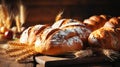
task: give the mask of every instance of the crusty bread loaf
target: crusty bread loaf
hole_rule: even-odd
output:
[[[22,34],[20,40],[21,43],[26,43],[30,45],[33,44],[35,44],[35,51],[39,52],[40,53],[50,55],[54,55],[61,54],[67,52],[75,51],[83,49],[83,43],[88,41],[87,40],[87,39],[89,35],[91,32],[91,30],[86,27],[82,22],[76,20],[70,19],[62,19],[56,22],[51,26],[39,25],[32,26],[25,30]]]
[[[100,28],[101,27],[106,23],[107,19],[108,18],[104,15],[96,15],[92,16],[88,19],[86,19],[82,22],[93,31]]]
[[[67,29],[59,29],[57,30],[54,28],[50,31],[55,30],[51,35],[47,35],[46,39],[40,42],[40,38],[37,38],[37,39],[35,43],[35,47],[36,51],[44,54],[53,55],[59,54],[67,52],[74,51],[82,49],[83,45],[83,43],[79,36],[75,30]],[[48,34],[50,33],[45,33]]]
[[[109,18],[111,19],[105,23],[104,27],[109,27],[116,28],[120,27],[120,18],[118,17],[111,17],[113,18]]]
[[[40,40],[38,37],[35,43],[35,47],[36,51],[44,54],[53,55],[61,54],[67,52],[75,51],[80,50],[83,48],[83,40],[86,40],[88,36],[90,33],[89,32],[85,32],[83,29],[79,30],[80,28],[79,27],[69,26],[71,27],[66,27],[62,29],[59,29],[55,31],[50,35],[49,34],[49,38],[48,36],[44,41],[40,41]],[[76,30],[77,28],[78,30]],[[54,31],[54,28],[53,29]]]
[[[120,38],[120,34],[118,33],[120,33],[120,29],[118,28],[115,29],[110,27],[103,27],[99,29],[92,32],[89,37],[88,40],[91,46],[93,47],[97,47],[111,49],[116,50],[120,50],[120,40],[119,42]]]

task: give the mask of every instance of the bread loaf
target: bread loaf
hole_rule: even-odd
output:
[[[88,41],[87,40],[87,39],[89,35],[92,32],[81,22],[76,20],[70,19],[62,19],[56,22],[51,26],[42,25],[38,25],[32,26],[25,30],[22,34],[20,40],[21,43],[25,43],[30,45],[34,44],[35,46],[35,50],[40,53],[44,54],[51,55],[61,54],[67,52],[75,51],[83,49],[83,43]]]
[[[85,19],[83,22],[85,25],[93,31],[100,28],[101,27],[106,23],[107,19],[108,18],[104,15],[93,15],[95,16],[91,16],[89,19]]]
[[[44,31],[39,37],[38,36],[35,42],[35,49],[36,51],[41,53],[43,54],[52,55],[56,55],[68,52],[77,51],[83,49],[84,45],[83,47],[83,43],[85,40],[86,42],[89,35],[91,32],[87,27],[86,29],[85,25],[78,21],[74,22],[76,21],[71,19],[65,19],[67,20],[63,19],[65,20],[61,22],[61,21],[60,19],[57,24],[57,21],[56,23],[52,25],[53,26],[45,30]],[[59,22],[60,21],[60,24],[58,24]],[[65,21],[67,22],[64,22]]]
[[[94,47],[104,48],[107,49],[120,50],[120,40],[119,42],[120,38],[120,34],[118,33],[120,33],[120,29],[118,28],[115,29],[110,27],[103,27],[97,30],[92,32],[89,37],[88,40],[91,46]]]
[[[111,19],[105,23],[104,27],[107,27],[118,28],[120,27],[120,18],[118,17],[111,17],[113,18],[109,18]]]
[[[80,45],[84,45],[83,44],[80,38],[78,37],[80,36],[75,36],[76,34],[76,32],[69,31],[65,30],[57,30],[50,35],[48,36],[50,37],[46,37],[46,39],[40,42],[40,40],[38,37],[35,43],[35,47],[36,51],[44,54],[53,55],[60,54],[66,52],[73,51],[74,50],[75,51],[80,49],[83,47]],[[55,30],[54,28],[53,30]]]

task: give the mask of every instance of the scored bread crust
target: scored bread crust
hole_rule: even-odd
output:
[[[65,25],[60,26],[62,27],[56,28],[50,28],[46,30],[42,33],[45,33],[41,35],[43,39],[40,39],[40,37],[37,38],[35,44],[35,49],[36,51],[41,53],[43,54],[52,55],[56,55],[64,53],[69,52],[77,51],[83,49],[84,45],[83,46],[83,42],[87,42],[87,39],[89,35],[91,32],[90,30],[83,25],[82,26],[80,22],[79,24],[73,23],[68,23]]]
[[[25,30],[22,34],[20,38],[20,43],[25,43],[29,45],[33,45],[36,39],[36,36],[40,34],[44,29],[48,27],[47,25],[34,25],[36,26],[32,26]]]
[[[78,36],[76,31],[74,30],[72,30],[68,29],[70,30],[66,29],[59,29],[55,31],[50,35],[49,34],[49,38],[48,36],[45,40],[41,41],[41,42],[40,44],[40,40],[38,37],[35,43],[35,47],[36,51],[42,53],[42,54],[53,55],[61,54],[67,52],[76,51],[82,49],[83,45],[83,43],[80,37]],[[55,30],[54,27],[53,30]]]
[[[83,49],[84,46],[83,43],[88,41],[87,40],[87,39],[89,35],[91,32],[91,30],[86,27],[82,22],[76,20],[70,19],[62,19],[58,21],[51,26],[42,25],[38,25],[32,26],[25,30],[22,34],[20,38],[20,42],[23,43],[25,43],[29,45],[34,45],[35,47],[35,51],[41,53],[41,54],[52,55],[56,55],[64,53],[69,52],[77,51]]]

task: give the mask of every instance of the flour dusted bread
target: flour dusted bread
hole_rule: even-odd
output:
[[[83,45],[82,47],[83,43],[82,41],[79,37],[79,36],[76,35],[76,32],[68,30],[63,30],[59,29],[61,30],[57,30],[50,35],[44,40],[40,43],[40,39],[38,37],[35,43],[35,47],[36,51],[42,53],[42,54],[53,55],[61,54],[67,52],[74,51],[82,49]]]
[[[36,41],[35,42],[35,49],[38,53],[39,52],[43,54],[52,55],[64,54],[62,53],[77,51],[83,49],[83,42],[87,41],[87,39],[89,35],[91,32],[87,27],[86,29],[85,25],[78,21],[75,22],[75,20],[67,19],[65,20],[64,18],[64,21],[59,20],[58,22],[60,21],[61,22],[58,26],[58,23],[56,23],[52,25],[53,26],[45,30],[44,31],[41,36],[37,37]],[[67,22],[64,22],[65,21]]]
[[[87,38],[91,32],[90,29],[85,26],[86,25],[81,22],[77,20],[71,19],[63,19],[61,19],[65,21],[62,21],[60,20],[56,22],[52,25],[53,29],[55,26],[55,28],[64,29],[68,29],[75,30],[82,40],[83,41],[85,41],[86,43],[87,39]],[[59,26],[59,27],[58,28],[58,26]],[[83,34],[84,34],[84,35],[83,36]]]
[[[62,19],[60,20],[55,22],[52,26],[38,25],[32,26],[25,30],[22,34],[20,40],[21,43],[25,43],[30,45],[33,44],[35,45],[35,50],[40,53],[50,55],[54,55],[61,54],[66,52],[77,51],[83,49],[83,43],[88,41],[87,40],[87,39],[90,33],[91,33],[90,29],[89,29],[81,22],[76,20],[70,19]]]
[[[79,26],[80,25],[76,26],[72,25],[73,26],[67,26],[60,29],[52,28],[52,30],[45,34],[49,34],[50,32],[50,35],[47,35],[45,40],[43,39],[42,39],[44,41],[40,41],[41,39],[39,37],[37,39],[35,43],[35,47],[36,51],[42,53],[42,54],[53,55],[64,54],[62,53],[77,51],[83,49],[83,42],[86,41],[87,41],[87,39],[91,31],[85,27]]]

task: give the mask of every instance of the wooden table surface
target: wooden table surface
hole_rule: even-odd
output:
[[[100,57],[102,56],[96,57],[89,57],[81,59],[77,58],[79,59],[69,58],[58,57],[46,56],[37,56],[29,58],[24,61],[20,62],[16,62],[14,59],[16,58],[11,58],[1,53],[0,54],[0,67],[120,67],[120,60],[113,61],[111,62],[105,59],[107,58],[104,57]],[[3,50],[1,49],[0,49],[1,52]]]

